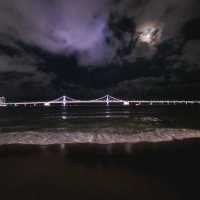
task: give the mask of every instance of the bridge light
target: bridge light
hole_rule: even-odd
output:
[[[130,104],[130,102],[126,101],[124,101],[123,104],[125,106],[129,106]]]
[[[46,107],[49,107],[51,105],[48,101],[48,103],[44,103],[45,108]]]
[[[7,106],[6,103],[6,98],[4,97],[0,97],[0,107],[6,107]]]

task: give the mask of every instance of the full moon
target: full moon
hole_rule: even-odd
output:
[[[142,42],[147,43],[153,45],[154,45],[160,42],[161,36],[162,34],[162,30],[161,26],[158,26],[154,24],[147,24],[149,25],[145,25],[139,28],[138,32],[139,36],[139,40]]]
[[[148,43],[151,43],[152,41],[152,40],[154,33],[156,30],[154,27],[148,27],[145,29],[144,30],[141,34],[140,37],[141,41]]]

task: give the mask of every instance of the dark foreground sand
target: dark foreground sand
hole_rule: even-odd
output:
[[[200,152],[200,140],[196,138],[191,139],[175,140],[170,142],[140,143],[135,144],[129,143],[101,144],[82,143],[66,144],[38,145],[28,144],[29,145],[17,144],[0,145],[0,199],[7,200],[28,200],[53,200],[57,199],[82,200],[101,200],[105,199],[128,200],[136,199],[143,200],[194,200],[199,199],[200,193],[199,194],[200,166],[198,161]],[[16,143],[16,141],[11,142]]]
[[[0,199],[7,200],[45,200],[65,199],[74,200],[100,200],[104,199],[129,200],[135,199],[144,200],[188,200],[199,199],[200,165],[198,161],[200,152],[200,131],[190,130],[160,129],[135,134],[130,130],[125,131],[126,135],[122,130],[105,129],[90,133],[64,133],[66,132],[54,133],[48,132],[44,133],[32,132],[10,133],[0,133]]]

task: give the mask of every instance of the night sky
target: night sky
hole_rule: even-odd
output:
[[[0,96],[5,96],[11,99],[36,99],[57,97],[65,94],[75,98],[90,98],[103,96],[108,93],[117,97],[147,99],[200,99],[200,0],[194,0],[0,0]]]

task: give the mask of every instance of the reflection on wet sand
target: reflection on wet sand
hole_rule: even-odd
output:
[[[195,140],[189,140],[171,144],[167,143],[160,146],[154,147],[150,146],[145,149],[139,149],[134,153],[122,155],[119,147],[112,144],[96,146],[91,146],[91,144],[57,145],[44,146],[30,145],[4,145],[0,147],[0,178],[1,198],[5,200],[18,199],[22,200],[63,199],[117,199],[164,200],[168,200],[193,199],[198,193],[199,165],[196,161],[198,158],[200,150],[199,142]],[[128,145],[128,153],[130,147]]]

